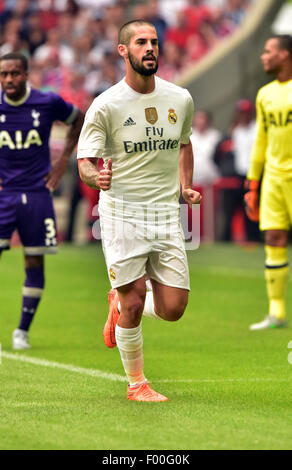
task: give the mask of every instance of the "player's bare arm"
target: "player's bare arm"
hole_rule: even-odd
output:
[[[98,170],[98,158],[82,158],[78,160],[78,164],[79,174],[82,181],[87,185],[92,188],[105,191],[109,190],[111,186],[112,174],[112,161],[113,160],[109,159],[105,168],[99,171]]]
[[[62,153],[60,157],[46,178],[46,187],[52,191],[56,189],[59,185],[62,178],[66,170],[71,156],[77,143],[84,120],[84,114],[79,110],[76,118],[70,127],[67,133],[64,147]]]
[[[194,204],[199,204],[202,198],[201,194],[193,189],[192,179],[193,173],[193,156],[192,145],[190,140],[188,144],[181,144],[180,151],[180,160],[179,158],[180,166],[180,178],[182,195],[186,202],[191,206]]]

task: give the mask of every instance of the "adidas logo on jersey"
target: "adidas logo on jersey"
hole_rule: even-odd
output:
[[[129,126],[136,125],[136,122],[130,117],[124,122],[123,126]]]

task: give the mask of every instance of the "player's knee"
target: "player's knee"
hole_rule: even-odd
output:
[[[38,268],[43,267],[44,263],[44,260],[42,255],[38,256],[25,255],[25,267],[29,269]]]
[[[184,314],[185,308],[179,307],[175,308],[172,308],[167,311],[167,320],[173,322],[178,321],[182,316]]]
[[[144,304],[143,299],[138,298],[133,301],[122,306],[122,311],[123,315],[127,317],[128,321],[132,322],[130,323],[134,323],[139,319],[140,319],[144,308]]]
[[[183,315],[184,314],[187,303],[183,301],[176,305],[171,305],[165,306],[164,310],[163,308],[163,314],[161,311],[161,317],[167,320],[167,321],[174,322],[179,320]]]
[[[286,246],[288,240],[288,236],[286,231],[278,230],[273,231],[271,230],[272,231],[267,231],[265,237],[265,244],[271,246]]]

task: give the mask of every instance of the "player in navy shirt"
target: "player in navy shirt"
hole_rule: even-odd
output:
[[[24,253],[26,277],[23,288],[22,312],[19,327],[13,332],[12,343],[14,349],[26,349],[30,347],[28,340],[28,331],[40,300],[44,286],[44,254],[57,252],[56,223],[51,193],[59,184],[78,139],[84,118],[80,110],[54,93],[44,93],[28,86],[28,64],[25,56],[16,52],[0,57],[0,82],[2,89],[0,99],[0,254],[10,247],[10,241],[13,231],[17,229],[24,248]],[[62,121],[70,126],[61,157],[53,167],[51,166],[49,144],[50,133],[54,121]]]

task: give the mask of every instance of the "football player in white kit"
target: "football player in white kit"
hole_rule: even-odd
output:
[[[189,285],[189,275],[183,235],[180,223],[179,201],[180,185],[183,198],[189,205],[201,203],[201,195],[192,189],[193,161],[192,146],[189,139],[191,134],[194,109],[193,101],[188,91],[155,76],[158,66],[158,41],[155,27],[150,23],[140,20],[133,20],[120,28],[118,51],[126,63],[126,77],[96,98],[88,109],[78,145],[78,162],[80,177],[89,186],[101,190],[99,208],[103,248],[112,289],[109,293],[109,315],[103,331],[105,344],[110,348],[118,346],[124,368],[129,381],[127,396],[128,400],[160,402],[169,400],[151,388],[143,372],[143,360],[142,315],[157,319],[176,321],[183,315],[188,301]],[[104,170],[98,171],[97,158],[104,158]],[[151,285],[151,289],[146,289],[146,282]]]

